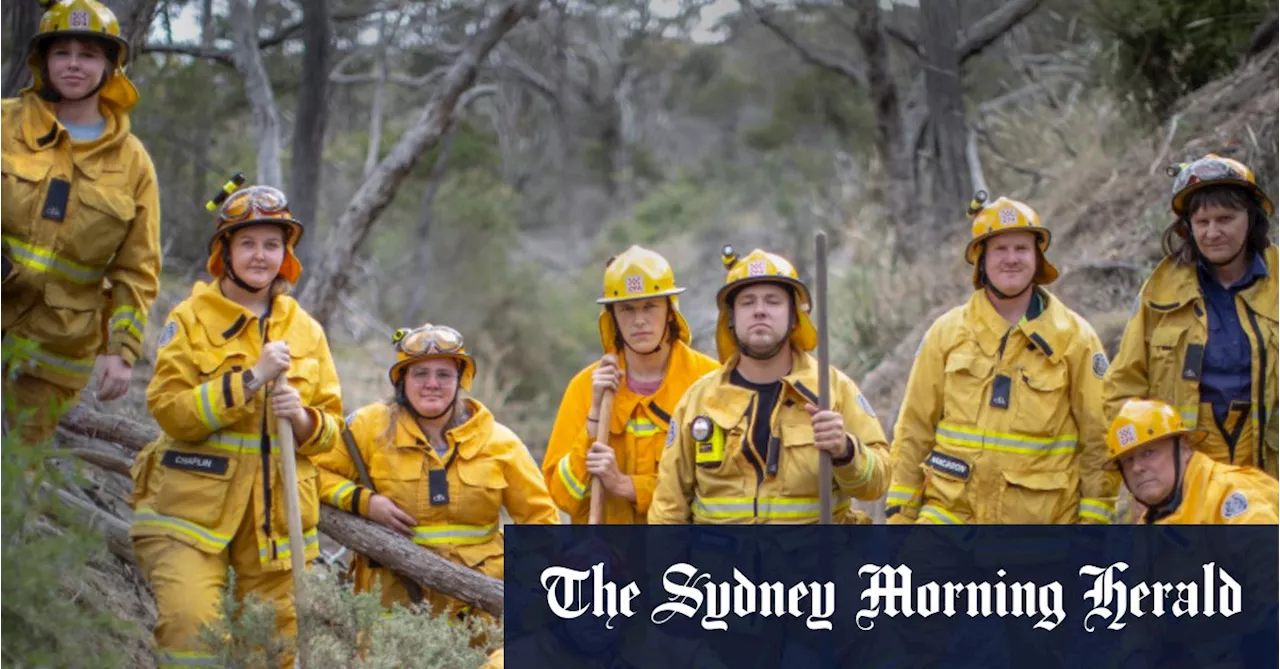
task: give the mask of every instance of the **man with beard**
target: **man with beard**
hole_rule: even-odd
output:
[[[741,259],[726,248],[727,283],[718,291],[717,349],[723,368],[694,382],[674,411],[648,519],[650,524],[818,524],[820,487],[832,487],[836,522],[854,522],[849,499],[875,500],[886,491],[888,480],[887,442],[870,406],[853,381],[834,367],[830,370],[832,409],[818,410],[818,363],[809,352],[816,347],[817,333],[809,317],[810,295],[791,263],[780,256],[757,249]],[[820,451],[832,455],[832,480],[818,480]]]

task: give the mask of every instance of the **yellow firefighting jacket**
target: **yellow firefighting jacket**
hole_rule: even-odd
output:
[[[978,523],[1038,523],[1111,522],[1119,476],[1103,469],[1106,451],[1100,389],[1108,361],[1093,327],[1041,287],[1037,289],[1046,303],[1040,315],[1013,328],[992,306],[984,291],[975,291],[968,302],[939,317],[926,334],[916,357],[896,425],[892,450],[893,480],[886,500],[891,522]]]
[[[1156,520],[1154,524],[1280,524],[1280,484],[1262,471],[1252,467],[1240,467],[1220,463],[1200,452],[1194,452],[1183,475],[1182,501],[1171,514]]]
[[[756,393],[729,382],[741,354],[733,355],[719,372],[706,375],[691,386],[673,413],[671,431],[661,461],[656,490],[647,516],[650,524],[816,524],[819,520],[819,450],[813,447],[814,433],[805,403],[818,403],[818,363],[811,355],[792,347],[792,371],[782,378],[783,386],[771,418],[772,433],[779,438],[776,475],[769,476],[767,462],[761,462],[750,445]],[[855,449],[851,462],[833,465],[833,518],[851,522],[850,498],[873,500],[884,494],[888,484],[887,442],[870,406],[851,379],[833,367],[830,375],[832,410],[841,414]],[[710,419],[710,431],[703,440],[694,439],[692,424],[701,417]]]
[[[377,491],[417,520],[412,540],[450,560],[499,579],[504,578],[504,543],[499,510],[505,506],[513,521],[523,524],[559,524],[559,514],[545,488],[541,475],[527,448],[511,430],[497,422],[487,408],[475,399],[468,399],[469,416],[463,424],[446,432],[448,450],[440,457],[408,411],[399,411],[395,426],[391,427],[392,407],[384,403],[367,405],[349,416],[347,427]],[[360,483],[359,473],[344,443],[313,459],[319,468],[322,501],[345,511],[367,516],[372,492]],[[430,472],[444,469],[448,491],[432,489]],[[356,581],[360,584],[369,566],[363,556],[356,564]]]
[[[686,390],[695,380],[720,367],[717,361],[676,340],[672,345],[667,369],[661,386],[654,395],[647,397],[638,396],[623,383],[616,393],[609,428],[608,444],[614,449],[618,470],[631,477],[636,491],[636,503],[611,495],[606,500],[603,520],[607,524],[632,524],[644,522],[657,480],[658,464],[667,435],[671,412]],[[586,524],[589,513],[590,476],[586,467],[586,453],[592,443],[586,432],[586,420],[592,409],[592,375],[598,365],[598,361],[580,371],[571,381],[565,391],[542,464],[547,487],[558,506],[569,514],[574,524]],[[620,365],[625,371],[625,356],[620,356]]]
[[[1218,431],[1212,415],[1200,416],[1199,367],[1208,337],[1208,321],[1195,266],[1181,266],[1167,258],[1159,264],[1142,289],[1136,310],[1126,328],[1118,353],[1109,370],[1104,389],[1106,416],[1113,419],[1126,400],[1135,397],[1160,399],[1176,408],[1185,425]],[[1275,415],[1280,412],[1280,394],[1277,383],[1278,334],[1280,330],[1277,271],[1280,265],[1275,244],[1263,253],[1269,274],[1238,293],[1236,303],[1239,319],[1252,349],[1252,394],[1249,418],[1255,441],[1237,443],[1234,463],[1254,465],[1275,476],[1278,453]],[[1206,452],[1216,460],[1227,462],[1228,452]]]
[[[54,115],[52,107],[31,91],[17,99],[5,100],[0,108],[3,185],[2,212],[3,244],[15,270],[3,283],[2,327],[7,344],[26,342],[28,373],[63,387],[78,389],[87,384],[97,354],[118,354],[131,365],[140,354],[148,312],[157,293],[161,260],[159,242],[160,213],[157,181],[152,161],[140,141],[130,131],[129,116],[108,103],[100,106],[107,125],[101,139],[74,143]],[[59,221],[57,192],[69,182]]]
[[[266,571],[290,568],[290,545],[274,418],[267,417],[265,387],[246,397],[243,378],[262,351],[261,318],[223,296],[217,284],[196,283],[191,296],[175,307],[161,333],[154,375],[148,389],[148,407],[164,434],[140,453],[133,468],[135,490],[130,500],[135,510],[131,536],[167,536],[212,554],[225,550],[245,513],[254,513],[260,559]],[[312,456],[329,450],[338,441],[342,424],[339,381],[324,331],[291,297],[282,295],[275,297],[266,325],[268,341],[287,341],[292,359],[287,375],[290,386],[298,390],[317,427],[311,436],[295,445],[300,456]],[[317,473],[309,457],[297,457],[300,508],[308,558],[318,555],[317,526],[319,511]]]

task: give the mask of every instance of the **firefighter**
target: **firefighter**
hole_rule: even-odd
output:
[[[1273,202],[1257,184],[1250,169],[1238,161],[1211,154],[1169,170],[1176,174],[1171,205],[1176,218],[1162,237],[1165,256],[1143,286],[1105,385],[1106,413],[1114,418],[1128,398],[1139,397],[1159,399],[1173,406],[1185,425],[1198,427],[1207,435],[1196,447],[1217,462],[1255,466],[1277,477],[1277,431],[1275,417],[1280,406],[1277,385],[1280,284],[1276,279],[1277,249],[1269,237],[1269,218],[1274,212]]]
[[[1159,400],[1133,399],[1124,402],[1107,434],[1108,464],[1120,471],[1127,489],[1144,507],[1143,522],[1151,524],[1279,524],[1280,484],[1259,469],[1249,466],[1233,466],[1215,461],[1197,447],[1208,435],[1208,430],[1186,428],[1175,408]]]
[[[157,179],[150,155],[130,129],[129,113],[139,98],[124,69],[130,52],[112,12],[95,0],[62,0],[48,8],[28,46],[27,65],[35,81],[16,99],[5,100],[0,108],[0,151],[3,155],[2,240],[3,249],[2,316],[3,344],[6,354],[3,385],[5,426],[20,422],[25,443],[43,443],[52,436],[60,412],[71,407],[92,376],[97,356],[101,356],[101,374],[95,387],[97,398],[106,402],[122,397],[129,389],[133,365],[140,355],[149,310],[157,293],[160,268],[159,228],[160,214]]]
[[[895,429],[893,448],[893,480],[885,503],[889,523],[1013,524],[1111,523],[1118,480],[1104,471],[1106,426],[1101,411],[1101,388],[1108,361],[1093,327],[1043,287],[1056,279],[1058,272],[1045,256],[1051,235],[1031,206],[1003,197],[984,205],[986,194],[980,191],[970,208],[972,227],[964,258],[974,267],[972,281],[975,291],[967,302],[938,318],[927,331],[917,353]]]
[[[855,522],[849,498],[873,500],[883,495],[888,483],[887,442],[871,408],[851,379],[835,368],[830,369],[832,410],[819,411],[817,361],[808,353],[816,347],[817,334],[809,315],[810,292],[787,259],[758,249],[741,258],[725,248],[726,281],[717,294],[719,313],[716,335],[718,352],[723,368],[694,382],[674,411],[648,519],[651,524],[815,524],[820,520],[819,487],[832,486],[833,516],[838,522]],[[819,453],[831,454],[833,481],[818,481]]]
[[[528,449],[512,431],[498,422],[484,405],[468,395],[477,369],[460,333],[444,325],[425,324],[418,328],[398,330],[395,339],[397,359],[388,372],[395,396],[385,401],[368,405],[351,414],[342,437],[344,444],[316,458],[321,474],[321,499],[337,508],[372,519],[449,560],[498,579],[504,579],[504,543],[499,510],[504,507],[516,523],[558,524],[560,518]],[[425,599],[415,584],[400,580],[395,573],[359,555],[354,566],[356,592],[370,591],[378,580],[384,605],[405,604]],[[467,613],[462,602],[432,591],[425,598],[435,612]]]
[[[672,268],[659,253],[634,245],[606,264],[598,325],[604,356],[574,375],[564,394],[541,466],[548,488],[559,507],[577,524],[588,522],[591,476],[599,477],[606,494],[603,523],[610,524],[644,523],[656,482],[658,464],[666,438],[672,410],[691,383],[719,366],[715,361],[690,347],[690,328],[679,310],[677,296],[686,289],[676,286]],[[601,396],[607,391],[616,392],[611,415],[601,417],[598,412]],[[607,430],[607,437],[590,438]]]
[[[235,569],[237,597],[253,593],[274,604],[279,633],[285,638],[296,636],[290,551],[303,549],[308,560],[318,555],[319,491],[317,473],[309,457],[327,451],[338,441],[343,423],[338,377],[323,328],[287,294],[302,272],[294,250],[304,226],[291,216],[284,194],[272,187],[255,186],[232,193],[218,212],[207,268],[215,281],[196,283],[190,296],[173,309],[160,335],[154,375],[148,389],[148,407],[164,434],[140,453],[132,471],[134,483],[132,536],[135,555],[155,593],[157,605],[156,641],[158,666],[206,666],[215,659],[199,641],[200,627],[215,620],[229,567]],[[291,546],[275,424],[279,418],[290,420],[296,442],[299,505],[306,546]]]

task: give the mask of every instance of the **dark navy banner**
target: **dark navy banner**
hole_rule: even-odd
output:
[[[1278,527],[993,526],[979,527],[869,526],[784,527],[576,526],[514,525],[506,527],[505,660],[510,669],[615,668],[856,667],[860,669],[924,667],[1139,668],[1280,666]]]

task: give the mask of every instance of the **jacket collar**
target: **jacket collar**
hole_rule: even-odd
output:
[[[1072,316],[1058,298],[1042,286],[1034,287],[1043,301],[1043,309],[1037,317],[1012,326],[1000,314],[991,303],[984,290],[979,289],[972,294],[966,308],[966,321],[988,334],[977,338],[980,345],[984,345],[984,354],[994,357],[999,353],[999,342],[1012,329],[1018,329],[1051,360],[1055,362],[1063,356],[1069,344],[1068,336],[1075,331],[1071,322]]]
[[[494,422],[493,416],[485,406],[473,398],[467,398],[466,403],[469,414],[468,419],[462,424],[446,432],[445,437],[451,448],[457,448],[459,456],[465,459],[471,459],[489,442]],[[412,412],[402,409],[397,412],[396,438],[395,444],[401,447],[419,448],[425,451],[433,451],[426,434],[418,424]],[[445,458],[449,458],[447,450]]]
[[[259,316],[223,295],[217,281],[206,283],[198,280],[192,290],[192,307],[210,342],[219,347],[224,345],[250,328],[259,328]],[[273,299],[268,325],[268,336],[271,341],[286,339],[296,310],[296,302],[285,295],[277,295]],[[295,354],[305,353],[296,350]]]
[[[70,142],[66,129],[58,120],[53,105],[39,97],[34,91],[26,91],[22,97],[22,139],[30,151],[37,152],[53,149],[65,141]],[[97,140],[76,145],[72,157],[77,167],[91,180],[97,180],[104,169],[106,161],[99,159],[104,151],[123,142],[130,133],[129,115],[118,113],[114,105],[102,104],[100,110],[106,123],[101,137]]]
[[[645,406],[644,410],[665,428],[669,423],[671,414],[688,384],[671,382],[672,379],[687,379],[696,365],[696,351],[678,339],[673,342],[669,351],[667,363],[662,382],[657,391],[651,396],[639,396],[622,383],[615,395],[610,431],[616,433],[623,432],[628,417],[632,416],[637,405]],[[619,367],[625,371],[625,354],[620,354],[619,359]]]
[[[741,358],[741,352],[735,352],[717,373],[718,385],[704,397],[702,408],[713,421],[723,427],[730,427],[738,424],[745,415],[755,394],[750,390],[734,384],[730,381],[731,376]],[[792,365],[791,371],[780,379],[784,386],[784,392],[779,401],[787,397],[800,402],[818,403],[818,364],[816,359],[808,353],[800,350],[793,345],[791,349]]]

